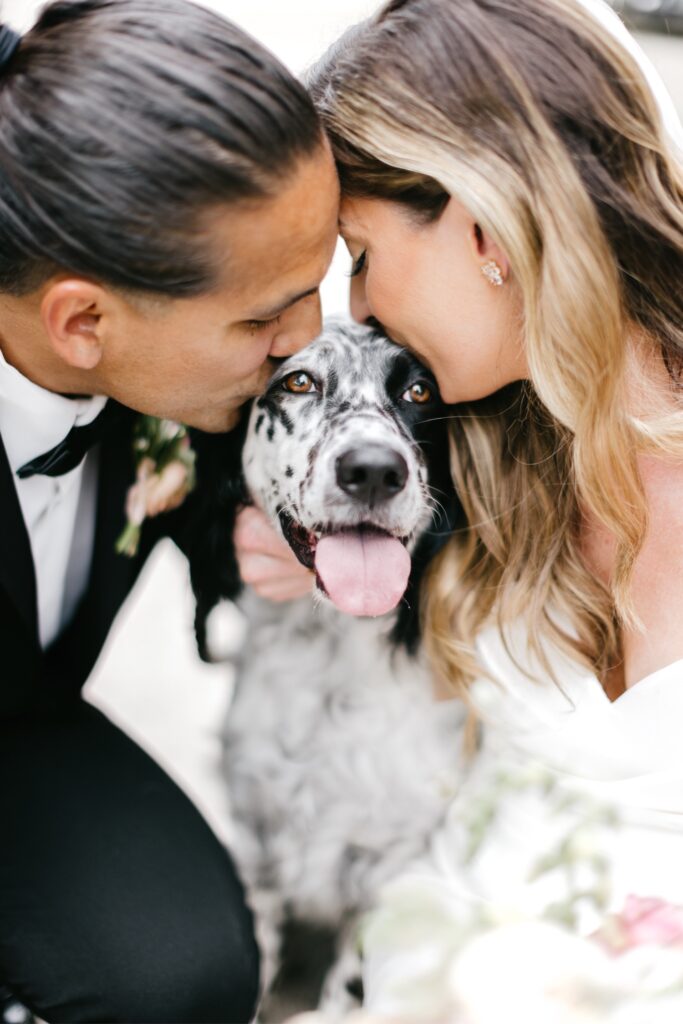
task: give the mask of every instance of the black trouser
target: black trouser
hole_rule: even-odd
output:
[[[0,720],[0,981],[34,1012],[49,1022],[241,1022],[250,1020],[255,1010],[258,963],[251,918],[229,857],[194,806],[159,767],[100,712],[80,700],[53,714]]]

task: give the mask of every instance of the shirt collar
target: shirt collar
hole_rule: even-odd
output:
[[[100,396],[71,399],[41,387],[30,380],[9,364],[0,351],[0,433],[13,474],[25,463],[48,451],[64,440],[73,426],[83,426],[93,421],[108,402],[106,396]]]

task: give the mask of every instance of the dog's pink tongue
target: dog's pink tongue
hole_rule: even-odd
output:
[[[395,608],[403,595],[407,586],[411,565],[410,556],[400,541],[385,534],[361,531],[346,531],[341,533],[323,537],[318,541],[315,558],[315,568],[331,601],[342,611],[357,616],[379,616]]]

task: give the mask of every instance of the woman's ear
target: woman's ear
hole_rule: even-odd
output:
[[[55,353],[69,366],[83,370],[93,370],[99,363],[103,355],[104,345],[102,320],[104,292],[98,285],[83,279],[69,278],[49,283],[41,302],[40,311],[44,328]]]
[[[501,248],[478,223],[473,222],[470,231],[470,240],[473,256],[481,268],[493,262],[497,265],[504,282],[508,278],[510,270],[509,261]]]

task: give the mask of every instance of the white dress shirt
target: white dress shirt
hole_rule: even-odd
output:
[[[22,480],[16,476],[17,470],[25,463],[45,453],[64,440],[73,426],[83,426],[95,419],[106,404],[106,397],[70,399],[44,389],[32,382],[7,363],[0,351],[0,434],[14,478],[19,502],[30,540],[36,578],[39,633],[42,648],[49,646],[69,622],[88,584],[95,529],[97,478],[97,451],[90,452],[79,466],[62,476],[53,477],[38,475]]]

